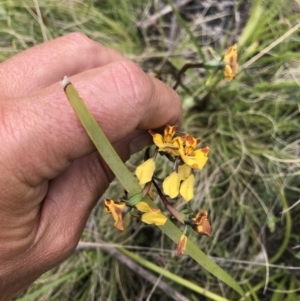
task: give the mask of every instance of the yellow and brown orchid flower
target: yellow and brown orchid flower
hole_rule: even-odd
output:
[[[124,210],[126,206],[125,203],[117,203],[110,199],[104,199],[104,203],[105,209],[108,213],[111,213],[114,220],[115,220],[115,224],[114,225],[117,229],[122,230],[124,230],[123,220]]]
[[[181,236],[177,244],[177,254],[178,256],[184,254],[187,241],[187,236],[185,235],[181,235]]]
[[[163,151],[170,154],[175,155],[179,155],[177,145],[173,143],[173,138],[175,134],[177,129],[177,128],[176,124],[175,126],[166,125],[164,129],[164,134],[162,135],[158,133],[156,133],[151,130],[149,130],[149,132],[152,136],[153,137],[153,141],[159,149],[159,151]]]
[[[205,210],[201,210],[196,216],[195,218],[192,218],[193,224],[192,226],[193,230],[199,234],[209,236],[211,236],[211,227],[207,217],[208,217],[208,212]]]
[[[181,157],[185,164],[194,169],[202,169],[206,163],[208,159],[209,147],[205,147],[200,149],[195,150],[195,148],[200,141],[201,140],[197,139],[190,135],[186,134],[186,135],[179,137],[175,138],[175,143],[176,141],[179,148],[179,152]]]
[[[223,60],[225,63],[224,73],[225,79],[229,82],[236,76],[238,67],[237,58],[237,46],[235,43],[233,46],[229,47],[224,56]]]

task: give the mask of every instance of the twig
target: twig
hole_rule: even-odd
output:
[[[178,292],[162,280],[158,281],[157,277],[143,268],[125,255],[120,252],[113,246],[107,244],[103,241],[99,240],[99,244],[95,244],[91,245],[90,243],[86,246],[84,242],[79,242],[78,248],[86,247],[90,248],[98,248],[104,251],[113,257],[140,276],[152,284],[158,287],[167,295],[171,298],[176,301],[191,301]]]
[[[187,71],[189,69],[195,68],[199,68],[203,67],[203,63],[188,63],[184,65],[177,74],[176,79],[176,81],[173,87],[174,90],[176,90],[176,89],[180,84],[181,86],[181,77],[185,71]]]
[[[170,5],[166,5],[161,11],[156,13],[146,20],[142,22],[138,23],[138,26],[144,29],[145,29],[154,24],[160,17],[172,12],[172,8]],[[176,6],[176,8],[179,8],[186,5],[187,4],[193,0],[183,0],[174,6]]]

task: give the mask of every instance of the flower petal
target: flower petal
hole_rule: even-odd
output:
[[[187,241],[187,236],[185,235],[181,235],[181,236],[177,244],[177,254],[178,256],[184,254]]]
[[[237,46],[235,43],[233,46],[229,47],[227,51],[224,56],[223,60],[226,64],[225,68],[224,69],[224,75],[227,81],[230,82],[236,75],[238,67],[237,58]]]
[[[186,149],[190,149],[192,152],[200,142],[201,140],[192,136],[188,134],[187,134],[181,138],[185,141],[186,146],[185,147]],[[188,154],[191,152],[186,150],[186,153]]]
[[[135,205],[135,206],[139,211],[144,212],[146,212],[142,215],[141,220],[144,222],[148,224],[154,224],[158,226],[160,225],[164,225],[167,220],[167,217],[162,214],[160,210],[160,209],[151,207],[145,202],[140,202]]]
[[[159,211],[157,212],[148,212],[143,214],[141,219],[144,223],[149,224],[154,224],[158,226],[161,226],[165,224],[167,220],[167,217],[162,214],[159,209]]]
[[[178,167],[178,173],[180,177],[180,180],[185,180],[191,173],[191,167],[187,166],[189,165],[184,164],[179,166]]]
[[[135,170],[136,175],[139,180],[139,184],[141,185],[151,181],[155,168],[155,162],[153,158],[150,158],[137,167],[136,172]]]
[[[163,136],[158,133],[156,133],[151,130],[147,131],[153,136],[153,141],[159,149],[159,151],[163,151],[170,154],[177,156],[179,156],[179,154],[177,144],[174,144],[173,138],[176,132],[177,126],[174,126],[166,125],[164,129],[164,134]]]
[[[166,125],[164,129],[164,142],[167,143],[171,143],[176,132],[177,128],[176,124],[175,126]]]
[[[225,65],[224,70],[224,75],[225,79],[229,82],[234,78],[232,68],[231,69],[230,65]]]
[[[192,219],[194,221],[194,225],[192,226],[193,230],[202,235],[211,236],[211,228],[210,223],[207,218],[208,214],[209,213],[205,210],[201,210],[197,215],[196,217]]]
[[[149,205],[145,202],[142,201],[138,203],[135,206],[139,211],[144,212],[150,212],[152,211]]]
[[[209,151],[209,149],[210,148],[206,147],[202,149],[195,150],[192,155],[187,156],[183,153],[181,151],[181,157],[185,163],[186,164],[192,168],[195,169],[202,169],[206,163],[208,159],[207,155]]]
[[[114,225],[117,229],[122,230],[124,230],[123,220],[123,216],[125,205],[126,207],[125,203],[115,203],[113,200],[109,199],[104,199],[104,203],[105,209],[107,212],[111,213],[114,220],[115,220],[115,224]]]
[[[180,176],[177,172],[173,171],[168,177],[167,176],[163,182],[163,187],[164,193],[168,195],[170,198],[174,198],[178,196],[179,192],[180,180]]]
[[[163,138],[163,136],[161,134],[153,132],[152,130],[149,130],[150,135],[151,134],[153,138],[153,142],[160,148],[164,148],[165,144]]]
[[[182,196],[186,201],[190,201],[194,196],[194,185],[195,179],[194,174],[190,174],[190,176],[186,179],[185,179],[181,185],[180,189],[180,193]]]

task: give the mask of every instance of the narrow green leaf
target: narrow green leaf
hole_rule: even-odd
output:
[[[65,78],[62,84],[66,94],[71,104],[87,133],[101,155],[125,189],[133,196],[137,195],[141,192],[141,188],[137,181],[119,157],[101,129],[92,115],[80,97],[72,84]],[[188,254],[204,268],[209,272],[235,290],[242,296],[244,295],[242,288],[239,285],[227,272],[220,267],[196,246],[193,242],[188,239],[186,247],[186,253]],[[176,243],[177,243],[182,233],[177,226],[175,226],[169,219],[165,225],[159,227],[162,231],[165,234]],[[157,207],[148,196],[142,199],[147,202],[151,207]]]
[[[63,83],[65,92],[82,125],[84,127],[90,138],[99,152],[118,179],[122,185],[128,192],[131,195],[136,195],[140,193],[142,189],[139,185],[137,180],[133,177],[131,173],[122,161],[107,138],[86,106],[79,96],[78,93],[72,84],[65,78]]]

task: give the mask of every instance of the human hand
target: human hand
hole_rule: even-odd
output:
[[[175,92],[161,82],[145,74],[141,69],[118,53],[90,40],[82,34],[71,34],[27,50],[0,64],[0,135],[1,139],[0,160],[0,289],[0,300],[7,300],[17,295],[42,274],[62,261],[75,249],[92,208],[108,186],[114,176],[97,153],[69,103],[59,82],[66,74],[95,117],[97,121],[124,161],[130,157],[130,146],[138,144],[145,135],[146,130],[180,122],[181,116],[181,104]]]

